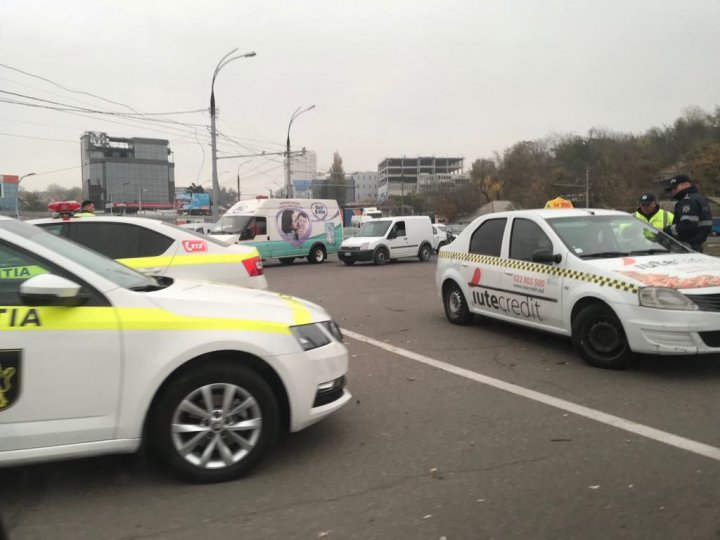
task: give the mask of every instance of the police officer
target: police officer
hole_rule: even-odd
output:
[[[701,196],[689,177],[683,173],[670,179],[666,189],[677,202],[675,207],[673,224],[663,230],[682,242],[689,244],[695,251],[702,252],[702,245],[712,230],[712,218],[708,202],[705,198]]]
[[[657,203],[656,196],[652,193],[645,193],[641,195],[639,203],[640,205],[634,215],[637,218],[648,223],[657,229],[662,230],[671,225],[674,217],[672,213],[661,208]]]
[[[73,217],[95,217],[95,206],[92,200],[84,200],[81,205],[79,212],[75,213]]]

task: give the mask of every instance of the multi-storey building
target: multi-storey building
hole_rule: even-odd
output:
[[[291,175],[290,175],[293,187],[293,194],[295,198],[312,198],[312,181],[316,178],[317,172],[317,153],[313,151],[307,151],[302,155],[296,156],[292,156],[290,161]]]
[[[418,191],[418,176],[423,174],[432,175],[448,175],[453,176],[461,174],[464,166],[464,158],[458,157],[441,158],[420,156],[415,158],[400,157],[396,158],[387,158],[378,165],[378,200],[383,201],[390,196],[400,196]]]
[[[140,138],[127,138],[111,137],[104,133],[88,132],[81,137],[81,157],[83,189],[83,197],[93,201],[97,209],[121,206],[130,211],[138,210],[171,209],[175,207],[175,192],[174,163],[169,160],[171,153],[167,140]]]
[[[378,197],[378,173],[373,171],[365,171],[363,172],[353,172],[350,176],[353,182],[355,189],[355,200],[360,201],[377,201]]]
[[[15,216],[18,211],[18,205],[19,177],[14,175],[4,175],[0,174],[0,215],[10,215]]]

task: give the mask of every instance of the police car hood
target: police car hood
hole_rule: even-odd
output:
[[[324,321],[330,320],[330,316],[322,307],[302,299],[267,291],[218,284],[176,279],[172,285],[161,290],[148,293],[148,298],[160,308],[179,315],[193,317],[229,318],[269,321],[285,323],[292,325]]]
[[[640,286],[664,287],[676,289],[703,289],[720,287],[720,259],[698,253],[687,253],[685,254],[670,254],[647,256],[635,256],[619,258],[590,260],[582,261],[594,269],[596,273],[615,279]]]

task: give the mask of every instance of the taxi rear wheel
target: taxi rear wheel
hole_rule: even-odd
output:
[[[609,369],[621,369],[627,367],[631,359],[631,353],[624,330],[620,321],[610,308],[599,304],[586,306],[575,318],[572,324],[572,341],[577,351],[586,362],[592,366]]]
[[[268,384],[255,372],[245,367],[228,362],[205,366],[189,370],[170,382],[156,403],[148,428],[149,446],[152,454],[173,472],[186,480],[199,483],[222,482],[235,479],[253,468],[260,460],[277,435],[279,423],[278,405]]]
[[[453,283],[444,287],[443,294],[444,306],[447,319],[453,324],[466,325],[473,321],[474,316],[469,310],[467,302],[463,293],[457,284]]]

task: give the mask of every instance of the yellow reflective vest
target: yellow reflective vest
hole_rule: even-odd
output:
[[[674,216],[673,213],[658,207],[656,211],[649,219],[637,209],[634,215],[636,218],[646,222],[657,229],[661,230],[673,223]]]

